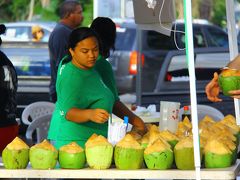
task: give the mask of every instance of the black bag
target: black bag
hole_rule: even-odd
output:
[[[16,113],[17,105],[16,101],[17,85],[17,76],[16,71],[13,65],[6,55],[0,51],[0,127],[3,127],[11,125],[16,124]]]

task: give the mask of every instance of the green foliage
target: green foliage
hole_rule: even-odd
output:
[[[39,15],[40,15],[40,20],[43,21],[57,21],[59,20],[58,13],[58,7],[61,2],[62,1],[51,0],[49,6],[42,8],[41,4],[39,4],[41,3],[35,4],[34,10],[34,14]]]
[[[85,1],[84,5],[82,2],[83,6],[83,12],[84,20],[82,26],[89,26],[91,23],[93,19],[93,0],[85,0]]]
[[[29,13],[30,0],[0,0],[0,10],[1,14],[0,18],[0,22],[1,22],[22,21],[27,20]],[[35,0],[34,9],[33,19],[31,20],[48,21],[57,21],[59,20],[58,13],[57,14],[59,5],[65,0],[49,0],[50,4],[46,7],[42,7],[41,0]],[[93,0],[80,0],[81,3],[83,7],[83,13],[84,17],[83,26],[86,26],[90,24],[93,18]]]
[[[31,1],[32,0],[0,0],[0,10],[1,14],[0,18],[0,22],[4,22],[19,21],[27,20],[29,12],[29,5]],[[59,4],[65,0],[49,0],[50,4],[46,7],[42,7],[41,0],[35,0],[33,16],[33,20],[46,21],[58,21],[59,19],[57,12]],[[225,0],[212,0],[213,2],[212,10],[211,15],[211,21],[216,24],[221,26],[224,27],[226,23],[226,17]],[[79,0],[83,6],[83,10],[84,20],[82,25],[84,26],[88,26],[91,22],[93,18],[93,0]],[[198,10],[199,4],[202,0],[191,0],[193,1],[192,6],[193,4],[193,18],[197,18],[199,13]],[[240,2],[240,0],[236,1]]]
[[[213,0],[213,4],[214,4],[212,12],[212,18],[211,20],[213,23],[223,27],[226,25],[226,11],[225,0]]]
[[[49,6],[45,8],[42,8],[40,3],[36,4],[35,5],[34,12],[36,15],[40,15],[40,20],[43,21],[57,21],[59,20],[58,13],[58,9],[59,5],[65,0],[51,0]],[[82,0],[80,1],[83,7],[83,10],[84,20],[82,25],[85,26],[89,25],[91,22],[93,18],[93,0]]]
[[[12,1],[8,0],[5,0],[1,2],[0,7],[1,16],[0,19],[1,22],[10,21],[19,21],[26,20],[28,15],[29,10],[27,5],[29,2],[29,0],[16,0]]]

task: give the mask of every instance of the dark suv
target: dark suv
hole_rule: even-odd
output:
[[[157,110],[159,110],[160,101],[169,101],[180,102],[182,106],[190,104],[190,88],[188,71],[188,67],[186,61],[186,55],[184,51],[173,50],[168,52],[161,66],[157,75],[157,82],[154,88],[154,92],[143,92],[141,95],[141,105],[146,106],[150,104],[154,104],[157,106]],[[217,47],[213,47],[209,48],[196,48],[194,52],[195,52],[195,77],[196,87],[197,103],[200,104],[209,105],[214,107],[221,111],[225,115],[230,114],[235,115],[234,102],[232,98],[220,94],[220,98],[224,101],[217,103],[213,103],[207,99],[205,92],[205,87],[212,77],[214,72],[218,72],[226,63],[224,59],[229,59],[229,52],[228,48]]]
[[[180,21],[176,21],[176,28],[177,32],[175,34],[172,32],[170,37],[154,31],[144,30],[141,32],[142,36],[142,42],[141,46],[142,52],[142,92],[153,92],[155,88],[160,68],[168,52],[172,50],[177,50],[176,46],[184,52],[185,44],[184,23]],[[128,21],[116,22],[117,30],[116,50],[112,54],[109,60],[113,67],[118,88],[120,93],[130,93],[136,91],[136,77],[137,69],[136,71],[137,53],[137,39],[136,24],[131,20]],[[194,45],[195,48],[224,47],[228,48],[228,36],[226,32],[219,27],[211,24],[204,20],[197,20],[193,23]],[[212,54],[210,61],[203,61],[211,66],[215,66],[217,68],[224,66],[229,59],[229,55],[221,56],[219,56],[217,52],[216,56]],[[176,60],[176,65],[180,61]],[[174,30],[175,25],[174,23],[173,28]],[[208,74],[209,78],[210,80],[210,74]],[[208,52],[208,49],[204,50]]]

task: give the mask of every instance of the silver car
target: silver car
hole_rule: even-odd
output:
[[[40,26],[42,29],[44,33],[44,35],[42,39],[42,42],[48,42],[48,39],[53,29],[56,24],[55,22],[33,22],[27,21],[25,22],[19,22],[5,23],[6,29],[6,30],[5,34],[1,35],[3,42],[31,42],[33,38],[32,33],[32,27],[36,26]]]

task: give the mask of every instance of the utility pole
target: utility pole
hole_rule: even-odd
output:
[[[31,21],[32,20],[34,8],[35,0],[31,0],[29,6],[29,14],[27,19],[29,20],[27,21]]]

